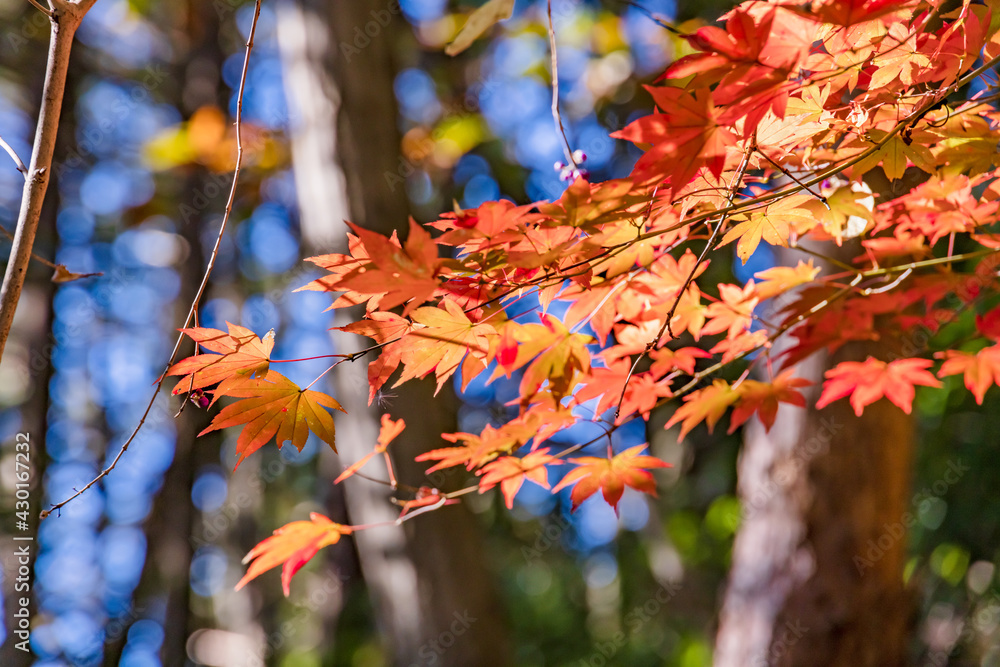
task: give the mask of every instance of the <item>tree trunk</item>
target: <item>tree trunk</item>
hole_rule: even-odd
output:
[[[716,667],[756,665],[855,667],[891,667],[905,664],[912,608],[902,577],[906,546],[907,513],[916,509],[908,506],[914,448],[912,418],[884,399],[866,408],[862,417],[856,417],[847,400],[840,400],[820,411],[784,405],[770,434],[755,420],[748,426],[738,466],[738,490],[742,507],[741,525],[734,544],[730,579],[720,620],[715,657]],[[846,345],[830,356],[816,355],[798,365],[796,375],[817,383],[806,395],[809,406],[816,402],[824,371],[843,361],[860,361],[870,356],[890,360],[892,351],[885,343],[861,342]],[[778,262],[786,265],[792,251],[781,251]]]
[[[281,4],[278,23],[292,118],[294,167],[300,203],[304,240],[324,252],[346,252],[346,219],[383,233],[405,228],[409,207],[402,189],[390,187],[386,174],[396,174],[399,167],[397,115],[392,88],[394,73],[392,51],[400,21],[398,4],[372,0],[303,0]],[[354,535],[364,577],[374,600],[378,620],[396,664],[478,665],[483,666],[510,664],[504,624],[474,517],[464,506],[454,506],[397,526],[360,531]],[[442,432],[455,429],[454,402],[440,396],[433,400],[431,382],[405,384],[392,399],[389,412],[406,420],[407,429],[393,445],[396,470],[401,482],[416,485],[427,483],[412,457],[437,445]],[[378,434],[378,412],[368,406],[367,360],[336,369],[336,395],[349,414],[337,418],[337,443],[344,465],[371,451]],[[392,521],[400,511],[390,503],[388,488],[354,477],[344,485],[350,519],[356,524]],[[348,353],[365,347],[359,336],[336,334],[337,353]],[[337,312],[336,323],[339,327],[357,318],[359,313]]]

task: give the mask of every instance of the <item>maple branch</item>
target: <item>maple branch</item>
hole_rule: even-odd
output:
[[[253,48],[255,33],[260,13],[262,0],[256,0],[254,12],[248,36],[238,92],[235,125],[237,152],[232,185],[221,225],[208,263],[199,288],[192,303],[182,328],[187,328],[197,313],[197,309],[215,265],[224,233],[228,223],[236,193],[242,164],[243,150],[241,129],[242,121],[242,109],[251,52]],[[62,501],[51,506],[40,513],[40,519],[44,519],[84,493],[113,471],[140,431],[151,411],[166,378],[166,371],[174,362],[180,349],[184,336],[182,332],[177,339],[164,372],[157,381],[153,394],[139,422],[110,464],[86,485]],[[83,0],[92,5],[94,0]]]
[[[655,403],[653,409],[661,407],[674,400],[683,397],[696,389],[703,380],[732,364],[739,361],[773,343],[782,335],[805,320],[827,308],[847,295],[867,277],[876,277],[898,272],[903,274],[888,287],[893,287],[911,274],[914,269],[937,265],[951,261],[960,261],[1000,253],[1000,250],[988,250],[967,253],[951,257],[939,258],[858,273],[849,284],[781,326],[765,343],[745,351],[724,362],[720,361],[693,374],[688,382],[675,392]],[[617,410],[613,422],[608,424],[604,433],[583,443],[579,443],[553,454],[554,458],[563,458],[608,437],[620,428],[639,417],[638,413],[628,415],[619,422]],[[479,490],[479,485],[463,488],[443,495],[448,498],[456,498]],[[884,291],[886,287],[862,289],[861,293],[866,296]],[[952,321],[970,305],[963,304],[962,308],[956,312],[950,321]],[[608,423],[604,419],[592,422],[603,426]],[[524,473],[546,464],[526,468]],[[512,478],[523,473],[510,474]]]
[[[13,148],[0,136],[0,146],[8,153],[15,163],[18,171],[21,172],[26,180],[28,177],[28,170]]]
[[[828,256],[818,252],[797,244],[793,245],[789,244],[789,248],[796,250],[820,259],[845,270],[852,273],[859,273],[861,270],[831,256]]]
[[[939,96],[936,96],[898,122],[884,137],[865,150],[842,163],[832,165],[821,171],[801,185],[797,184],[780,190],[776,190],[718,210],[702,213],[664,229],[648,232],[639,236],[630,243],[638,242],[651,239],[687,226],[709,220],[720,214],[730,214],[747,210],[801,191],[803,187],[816,185],[833,176],[863,161],[881,149],[907,126],[927,113],[943,99],[1000,63],[1000,54],[941,91]]]
[[[50,20],[50,40],[42,98],[29,166],[26,171],[22,197],[14,239],[0,292],[0,359],[8,338],[32,254],[32,249],[49,181],[71,53],[75,33],[92,1],[85,5],[69,5],[48,13]]]
[[[558,63],[556,42],[552,14],[552,0],[547,0],[548,35],[550,44],[551,60],[552,96],[552,115],[563,140],[565,154],[568,161],[574,168],[574,173],[579,173],[579,166],[574,157],[561,117],[559,109],[558,74]]]
[[[670,323],[675,314],[683,295],[694,280],[699,268],[707,255],[713,248],[719,233],[728,217],[728,213],[722,213],[709,238],[677,294],[663,324],[654,338],[645,347],[632,364],[624,382],[615,413],[614,420],[618,420],[629,382],[639,364],[649,353],[653,349],[659,345],[664,333],[669,332],[671,339],[676,338],[672,330]],[[756,148],[756,132],[745,148],[743,157],[728,191],[727,202],[731,205],[737,191],[741,185],[748,166],[750,157]]]
[[[826,197],[819,193],[814,191],[810,186],[804,183],[796,176],[774,160],[758,147],[756,147],[756,152],[767,160],[773,166],[782,172],[785,176],[801,186],[822,203],[829,211],[830,207]]]

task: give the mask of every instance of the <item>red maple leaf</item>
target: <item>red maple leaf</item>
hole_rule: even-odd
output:
[[[815,406],[820,409],[839,399],[850,395],[850,402],[857,416],[861,416],[865,407],[884,396],[909,415],[915,393],[914,385],[937,387],[942,385],[927,369],[934,363],[930,360],[916,358],[896,360],[888,363],[870,357],[863,362],[843,362],[825,373],[826,380],[822,394]]]
[[[736,142],[735,134],[717,124],[711,92],[706,89],[699,89],[692,93],[675,87],[647,87],[661,111],[637,120],[610,136],[628,140],[640,144],[653,144],[639,160],[633,172],[633,178],[640,183],[662,182],[668,178],[675,192],[692,180],[699,169],[705,167],[718,178],[725,166],[727,148]]]
[[[576,484],[571,493],[572,507],[574,511],[581,503],[599,490],[603,493],[604,499],[617,511],[617,506],[626,486],[656,497],[656,487],[654,478],[647,468],[672,467],[656,457],[640,454],[647,446],[643,444],[628,449],[610,458],[590,457],[573,458],[570,462],[579,466],[567,474],[553,489],[554,493],[571,485]]]

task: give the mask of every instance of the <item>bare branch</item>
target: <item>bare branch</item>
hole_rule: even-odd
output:
[[[51,16],[50,42],[42,100],[30,163],[24,187],[14,240],[0,292],[0,359],[10,331],[32,253],[32,249],[49,181],[73,40],[85,12],[78,9]]]
[[[196,318],[197,310],[213,270],[234,203],[242,165],[243,151],[241,128],[243,102],[251,52],[253,47],[255,33],[261,9],[261,0],[256,0],[255,10],[250,28],[237,98],[237,109],[235,125],[237,153],[231,189],[220,228],[207,266],[197,293],[191,304],[189,311],[182,328],[187,328],[192,320]],[[138,434],[149,415],[166,377],[166,371],[175,361],[184,337],[181,333],[177,339],[163,374],[158,379],[152,396],[139,422],[111,463],[86,485],[64,500],[41,512],[40,518],[44,519],[84,493],[113,471]],[[94,0],[82,0],[88,2],[92,5]]]
[[[7,152],[17,165],[17,170],[23,174],[26,180],[28,176],[28,171],[26,167],[12,147],[0,136],[0,146]]]
[[[579,173],[579,166],[574,158],[562,120],[559,109],[558,76],[558,63],[556,42],[552,14],[552,5],[551,0],[547,0],[548,33],[549,37],[551,57],[552,99],[552,114],[563,141],[565,155],[569,164],[573,166],[575,172]]]

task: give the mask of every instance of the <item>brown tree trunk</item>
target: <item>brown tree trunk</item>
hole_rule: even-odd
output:
[[[783,406],[770,434],[755,420],[747,428],[738,467],[738,490],[742,507],[741,524],[734,545],[730,578],[720,619],[715,656],[716,667],[771,666],[892,667],[904,664],[913,606],[903,584],[907,518],[916,511],[909,504],[914,447],[912,418],[884,399],[865,408],[863,417],[856,417],[847,400],[839,400],[822,410]],[[862,342],[847,344],[831,356],[820,355],[800,363],[795,374],[818,384],[807,392],[807,402],[814,405],[825,371],[842,361],[861,361],[870,356],[891,361],[893,350],[888,343]]]
[[[401,23],[398,3],[381,0],[301,0],[282,4],[279,14],[279,32],[293,117],[293,149],[304,239],[321,252],[346,252],[345,219],[384,233],[404,229],[409,212],[404,190],[388,185],[399,168],[399,138],[392,86],[394,73],[392,53]],[[395,664],[510,665],[503,618],[483,551],[483,543],[472,514],[462,505],[420,517],[401,526],[361,531],[355,534],[362,570]],[[397,475],[404,484],[426,484],[422,468],[413,462],[414,455],[439,445],[441,432],[455,430],[454,398],[432,397],[432,383],[409,383],[395,391],[388,411],[406,420],[407,430],[393,445]],[[343,465],[370,453],[378,434],[378,412],[367,405],[366,360],[339,368],[335,378],[337,397],[349,414],[337,418],[337,443]],[[357,524],[391,521],[400,510],[389,502],[388,488],[356,477],[344,484],[350,520]],[[362,338],[340,333],[335,340],[339,354],[364,348]],[[338,327],[358,317],[359,313],[337,313]]]

